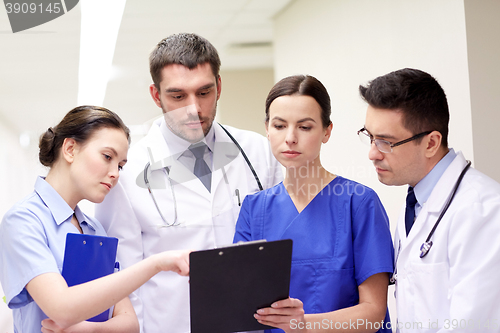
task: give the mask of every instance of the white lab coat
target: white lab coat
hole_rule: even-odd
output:
[[[407,238],[405,228],[404,207],[399,218],[396,232],[395,243],[397,269],[396,296],[399,332],[500,332],[500,240],[500,184],[472,168],[468,170],[448,210],[443,217],[432,238],[433,245],[425,258],[420,258],[420,247],[427,237],[449,197],[458,177],[467,163],[460,151],[437,183],[428,200],[423,206]]]
[[[199,180],[179,162],[170,168],[176,202],[179,226],[160,227],[164,224],[145,185],[143,176],[146,163],[150,161],[152,172],[148,176],[156,200],[168,224],[174,222],[174,203],[172,199],[172,193],[166,173],[162,167],[172,165],[169,149],[160,130],[162,118],[155,121],[147,135],[129,150],[127,164],[121,172],[119,182],[108,195],[103,203],[96,206],[96,217],[103,224],[109,235],[119,238],[118,257],[122,268],[126,268],[142,259],[165,250],[190,249],[195,250],[206,249],[232,244],[236,220],[240,209],[238,202],[242,202],[246,194],[259,191],[257,183],[246,162],[225,132],[218,124],[214,123],[215,136],[214,165],[225,159],[230,163],[223,166],[215,166],[212,175],[212,190],[210,194]],[[141,324],[141,332],[150,333],[164,332],[183,333],[190,331],[189,297],[188,277],[182,277],[172,272],[161,272],[155,276],[132,295],[131,299]],[[283,179],[281,167],[272,155],[267,139],[256,133],[225,126],[240,144],[254,167],[264,188],[272,187]],[[228,146],[218,150],[217,145]],[[235,193],[235,189],[239,190],[240,198]]]

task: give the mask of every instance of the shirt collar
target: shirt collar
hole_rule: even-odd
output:
[[[88,218],[87,217],[80,209],[77,204],[74,213],[80,225],[84,231],[84,233],[86,233],[84,227],[87,226],[95,232],[98,228],[96,224],[92,219]]]
[[[173,133],[164,120],[160,123],[160,130],[164,138],[168,145],[169,150],[171,154],[178,157],[186,151],[192,143],[180,137]],[[215,139],[215,133],[213,124],[205,137],[198,142],[204,142],[209,148],[212,153],[214,151]]]
[[[204,136],[204,140],[203,140],[208,147],[211,152],[215,151],[214,150],[215,140],[215,136],[214,123],[212,123],[212,125],[209,131],[205,137]]]
[[[45,181],[45,177],[38,177],[35,184],[35,190],[38,195],[45,204],[50,210],[57,225],[59,225],[67,220],[73,215],[74,211],[51,185]]]
[[[418,182],[414,188],[415,195],[417,199],[419,205],[423,205],[428,199],[432,191],[439,180],[445,171],[455,158],[457,155],[452,147],[447,154],[436,164],[433,168],[422,180]]]
[[[38,177],[35,184],[35,190],[41,199],[49,209],[57,225],[69,220],[74,213],[83,231],[85,231],[87,227],[91,229],[95,232],[98,228],[95,222],[88,218],[86,216],[77,205],[74,211],[71,208],[59,194],[45,179],[45,177]]]

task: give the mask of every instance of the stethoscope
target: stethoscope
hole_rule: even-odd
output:
[[[148,170],[150,167],[150,162],[148,161],[144,169],[144,181],[148,189],[148,191],[162,220],[163,220],[164,224],[165,227],[174,226],[181,224],[177,222],[177,206],[176,202],[175,193],[171,179],[169,176],[169,169],[166,167],[163,168],[166,172],[170,187],[174,204],[174,222],[172,223],[168,223],[168,222],[163,215],[156,201],[151,188],[147,174]]]
[[[148,189],[148,191],[162,220],[163,220],[164,224],[162,227],[167,227],[181,225],[178,221],[177,206],[174,189],[171,178],[169,176],[170,169],[168,167],[164,167],[169,183],[171,191],[174,204],[174,221],[171,223],[168,222],[162,213],[158,205],[150,185],[148,177],[148,171],[150,167],[150,162],[147,162],[144,168],[144,181]],[[250,169],[256,181],[260,191],[262,191],[263,187],[257,174],[246,154],[237,141],[230,133],[225,127],[220,124],[219,125],[233,142],[241,153],[246,162]],[[236,188],[235,193],[239,199],[239,190]],[[237,203],[241,204],[241,200]]]
[[[467,171],[471,165],[471,161],[467,161],[467,164],[462,171],[457,180],[452,190],[451,195],[430,232],[429,233],[424,243],[421,245],[420,250],[421,252],[419,256],[421,259],[425,257],[433,246],[431,239],[434,233],[442,218],[448,209],[453,199],[464,176]],[[397,274],[397,263],[393,275],[390,280],[391,284],[395,283]],[[398,252],[398,258],[399,256],[399,250]],[[396,258],[396,264],[398,259]]]
[[[463,178],[465,174],[471,165],[471,161],[467,161],[467,164],[462,171],[457,180],[452,191],[452,193],[441,213],[427,237],[426,241],[422,245],[420,249],[421,253],[420,254],[420,258],[424,258],[430,250],[433,244],[434,243],[430,240],[434,233],[437,227],[445,213],[448,209],[454,197]]]

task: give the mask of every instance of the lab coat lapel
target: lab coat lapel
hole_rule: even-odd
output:
[[[169,175],[172,180],[178,184],[187,183],[197,178],[195,175],[182,164],[176,160],[170,164]]]
[[[161,121],[163,121],[163,117],[162,117],[155,120],[147,134],[143,139],[143,143],[147,156],[143,156],[149,165],[148,177],[151,189],[164,189],[167,185],[164,176],[160,173],[164,167],[171,167],[172,163],[172,160],[169,149],[161,133],[160,128]],[[139,187],[146,188],[144,171],[146,171],[146,164],[140,168],[144,168],[138,175],[136,181]]]
[[[178,183],[178,184],[187,188],[187,190],[195,193],[200,196],[205,200],[210,201],[212,200],[212,194],[206,188],[203,184],[193,172],[187,168],[181,163],[176,160],[171,169],[169,174],[172,180]],[[196,204],[196,200],[193,198],[193,204]],[[213,189],[213,183],[212,186]]]
[[[238,167],[240,163],[238,163],[240,151],[233,142],[222,129],[219,124],[214,124],[215,136],[215,141],[213,159],[212,186],[212,192],[216,193],[219,191],[227,191],[227,187],[229,183],[229,180],[234,181],[240,177],[230,176]],[[246,179],[245,174],[241,169],[241,177]]]
[[[442,211],[446,203],[451,195],[451,193],[460,174],[467,163],[461,152],[457,152],[457,155],[450,165],[448,167],[445,172],[439,180],[429,197],[427,204],[429,212],[436,213]]]
[[[162,168],[171,164],[171,156],[170,151],[166,143],[160,130],[161,121],[165,121],[162,116],[154,121],[148,133],[145,138],[145,145],[147,149],[148,153],[148,157],[150,164],[151,170],[157,170]]]
[[[219,125],[215,123],[215,140],[213,164],[212,183],[212,210],[214,217],[223,214],[231,214],[231,219],[236,223],[244,196],[248,193],[248,175],[246,171],[246,164],[238,148]],[[221,220],[216,219],[216,224],[219,224]],[[234,228],[231,232],[234,234]]]
[[[405,219],[405,210],[403,210],[400,220],[402,223],[399,228],[400,232],[400,237],[404,237],[405,241],[402,243],[402,247],[405,243],[410,244],[416,239],[426,238],[426,236],[422,236],[421,234],[428,219],[428,212],[426,203],[422,208],[413,225],[407,238],[406,236]]]
[[[186,187],[189,190],[202,196],[207,200],[211,200],[211,195],[193,173],[192,171],[187,169],[183,164],[178,161],[178,155],[171,155],[169,148],[165,141],[160,129],[160,125],[164,118],[160,116],[153,124],[147,135],[147,139],[146,144],[148,152],[151,169],[153,171],[159,170],[166,167],[169,171],[169,176],[173,183],[174,184],[179,184]]]
[[[398,236],[401,241],[401,246],[400,255],[406,251],[410,251],[414,242],[418,241],[419,244],[424,242],[443,208],[450,196],[456,181],[466,164],[466,162],[461,152],[458,152],[456,157],[449,166],[441,177],[432,191],[427,202],[423,206],[407,238],[404,224],[405,216],[405,210],[403,206],[398,222]]]
[[[179,176],[181,180],[187,176],[186,171],[188,171],[190,177],[198,181],[189,181],[185,183],[185,186],[201,195],[207,200],[211,200],[213,205],[217,202],[215,199],[219,191],[228,191],[229,179],[237,179],[237,177],[231,177],[226,175],[233,170],[233,166],[236,158],[240,152],[236,146],[222,129],[219,124],[214,123],[215,140],[214,145],[212,169],[211,191],[209,193],[204,186],[191,171],[186,169],[182,164],[178,163],[177,164],[181,165],[175,168],[175,177]],[[213,206],[212,210],[216,212],[221,209]],[[231,193],[222,194],[230,199]]]
[[[403,248],[406,244],[407,240],[405,226],[404,219],[405,215],[405,208],[404,205],[400,212],[397,224],[396,233],[395,232],[394,248],[396,252],[395,254],[395,258],[398,257],[399,253]]]

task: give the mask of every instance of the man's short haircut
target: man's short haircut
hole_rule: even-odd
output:
[[[402,112],[403,126],[415,135],[427,131],[439,131],[442,135],[442,140],[441,145],[446,148],[448,147],[448,134],[449,112],[447,99],[444,91],[435,78],[429,74],[420,70],[415,69],[405,68],[379,77],[369,82],[367,86],[359,85],[360,96],[371,106],[375,108],[392,110]]]
[[[218,79],[221,62],[217,51],[211,43],[203,37],[190,33],[178,33],[170,36],[160,41],[150,54],[149,60],[151,77],[157,89],[160,89],[160,83],[162,79],[162,69],[166,66],[172,64],[178,64],[193,69],[202,64],[209,63],[215,77]]]

